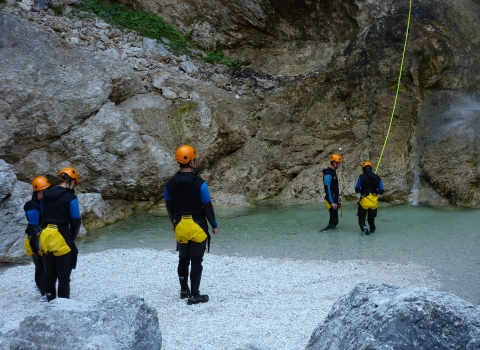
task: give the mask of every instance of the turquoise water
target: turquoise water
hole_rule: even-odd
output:
[[[439,208],[381,203],[376,223],[377,231],[369,236],[363,235],[358,227],[355,202],[344,203],[343,215],[337,228],[326,233],[319,232],[328,222],[328,213],[322,203],[291,203],[272,201],[266,201],[247,207],[223,209],[217,209],[216,214],[221,232],[212,238],[211,254],[237,256],[257,256],[286,258],[307,260],[316,259],[336,261],[356,259],[364,259],[372,261],[388,261],[405,264],[411,262],[434,269],[442,284],[441,290],[454,293],[475,304],[480,304],[480,210],[463,210],[452,208]],[[77,241],[80,253],[97,252],[112,248],[149,248],[175,251],[175,240],[166,212],[149,212],[88,233],[88,237]]]

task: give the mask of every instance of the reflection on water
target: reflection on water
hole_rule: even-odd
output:
[[[337,228],[326,233],[319,232],[328,222],[328,214],[322,202],[305,204],[266,201],[247,207],[216,210],[221,234],[212,238],[211,253],[219,255],[276,257],[275,258],[339,260],[364,259],[375,261],[390,261],[404,264],[412,262],[429,267],[439,275],[443,291],[452,292],[473,303],[480,304],[480,258],[478,252],[480,245],[480,210],[463,210],[452,208],[438,208],[381,203],[376,223],[377,231],[369,236],[362,235],[357,223],[355,202],[344,203],[343,215]],[[89,232],[88,237],[78,241],[79,252],[95,252],[113,248],[146,248],[175,250],[175,240],[166,212],[153,212],[139,215],[104,228]]]

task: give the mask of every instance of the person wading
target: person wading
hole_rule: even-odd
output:
[[[219,230],[215,217],[207,183],[193,172],[195,168],[196,158],[196,152],[192,146],[183,145],[176,152],[175,158],[181,168],[166,184],[164,190],[164,196],[169,217],[174,229],[179,255],[179,261],[177,270],[180,284],[180,299],[188,298],[187,305],[209,302],[209,295],[201,295],[199,290],[203,268],[202,263],[205,250],[209,248],[210,242],[207,220],[210,224],[214,235],[218,234]],[[188,285],[189,268],[191,262],[190,281],[190,289]]]
[[[323,179],[325,192],[325,196],[324,200],[327,210],[329,210],[329,224],[320,232],[325,232],[331,229],[336,227],[338,223],[338,209],[340,208],[339,185],[337,176],[336,171],[340,169],[343,161],[342,157],[338,154],[332,154],[329,159],[330,163],[329,167],[322,170],[323,174]]]
[[[359,225],[362,232],[368,235],[371,233],[375,232],[376,227],[374,222],[377,215],[378,201],[377,194],[383,194],[384,192],[383,184],[381,178],[372,171],[373,167],[372,163],[369,161],[365,161],[362,165],[363,174],[359,175],[355,188],[355,192],[361,194],[358,203],[358,213],[357,211]],[[367,227],[365,221],[368,213],[368,220],[370,232]]]
[[[46,226],[41,233],[40,238],[40,247],[43,253],[42,257],[45,266],[46,276],[46,294],[49,302],[57,297],[56,288],[56,282],[58,279],[58,297],[63,298],[70,298],[70,278],[71,272],[76,266],[78,251],[74,242],[79,233],[81,225],[81,219],[78,200],[74,193],[74,189],[79,181],[79,176],[77,171],[71,167],[63,168],[59,173],[60,181],[59,185],[45,191],[41,204],[43,220]]]
[[[25,248],[26,254],[31,256],[35,267],[35,283],[41,295],[40,301],[47,301],[45,294],[45,271],[42,257],[42,253],[39,246],[39,240],[38,236],[41,230],[40,228],[43,222],[41,212],[40,201],[43,197],[44,190],[48,189],[51,186],[47,178],[43,176],[37,176],[32,182],[33,194],[32,199],[25,203],[24,210],[28,221],[28,225],[26,231],[27,236],[25,240]]]

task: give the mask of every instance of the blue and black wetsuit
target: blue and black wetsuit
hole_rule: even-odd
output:
[[[378,201],[377,194],[384,194],[384,189],[382,181],[380,177],[371,171],[371,170],[368,166],[362,175],[359,176],[355,187],[355,192],[361,194],[358,204],[358,212],[357,212],[360,229],[367,234],[376,230],[375,222],[375,218],[377,215]],[[368,214],[368,220],[370,231],[368,231],[365,221],[367,217]]]
[[[339,186],[337,174],[335,169],[329,167],[322,170],[325,193],[325,204],[329,212],[330,216],[328,226],[323,230],[327,230],[336,227],[338,223],[338,206],[337,210],[333,209],[331,205],[332,203],[339,204]]]
[[[55,285],[58,278],[58,297],[66,298],[70,298],[70,278],[71,272],[76,266],[78,251],[74,242],[79,233],[81,225],[81,219],[78,200],[73,190],[60,186],[56,186],[50,189],[45,190],[41,205],[43,220],[46,226],[40,237],[40,246],[42,250],[46,273],[46,290],[48,301],[55,299],[56,295]]]
[[[35,282],[42,296],[45,295],[45,274],[43,261],[41,257],[38,253],[40,250],[38,236],[40,233],[40,226],[43,222],[41,212],[40,203],[36,198],[34,194],[31,200],[25,203],[24,210],[28,221],[28,225],[26,231],[27,236],[25,242],[25,250],[27,255],[31,255],[35,266]]]
[[[164,190],[164,195],[167,209],[170,220],[175,228],[175,235],[177,242],[177,247],[179,254],[178,275],[182,291],[188,289],[188,282],[189,266],[191,261],[190,283],[191,282],[191,295],[196,297],[199,293],[199,289],[203,267],[202,266],[203,256],[208,242],[209,248],[210,235],[208,232],[208,222],[213,229],[218,227],[215,217],[213,208],[207,183],[192,172],[177,172],[166,184]]]

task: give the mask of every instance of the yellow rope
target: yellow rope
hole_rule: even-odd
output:
[[[412,6],[412,0],[410,0],[410,4],[409,8],[408,19],[405,38],[403,51],[400,69],[397,86],[393,109],[392,112],[388,129],[386,136],[380,156],[376,166],[375,173],[377,173],[387,142],[390,132],[391,128],[396,107],[399,91],[401,82],[402,72],[407,44],[410,25],[411,12]]]

